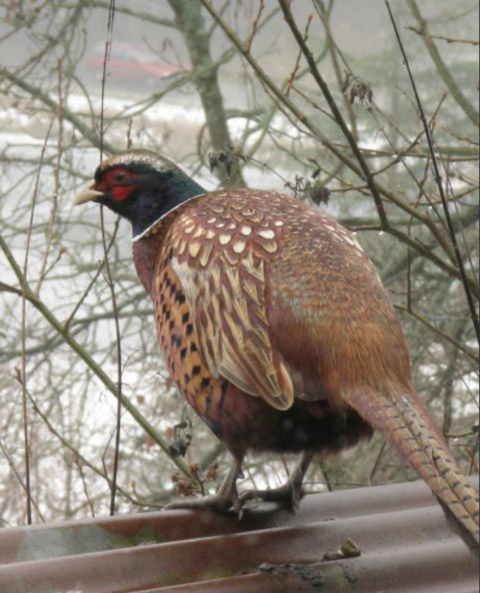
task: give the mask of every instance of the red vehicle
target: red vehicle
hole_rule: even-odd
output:
[[[182,71],[180,67],[174,64],[162,61],[158,55],[148,49],[129,44],[117,43],[112,46],[108,66],[108,75],[110,80],[117,82],[140,84],[152,89],[161,86],[167,78]],[[96,44],[87,60],[88,73],[98,80],[102,79],[104,70],[105,44]]]

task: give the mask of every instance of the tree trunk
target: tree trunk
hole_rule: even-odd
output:
[[[211,140],[213,151],[218,152],[223,152],[233,145],[229,130],[224,103],[219,84],[218,73],[218,67],[216,67],[210,51],[210,36],[203,17],[201,3],[196,0],[168,0],[171,7],[175,14],[178,29],[182,34],[188,50],[193,70],[197,74],[195,81],[202,103]],[[244,185],[239,167],[235,166],[230,175],[222,164],[217,172],[222,184],[228,187]]]

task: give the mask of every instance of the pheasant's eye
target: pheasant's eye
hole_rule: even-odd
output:
[[[124,172],[117,172],[119,173],[115,173],[112,179],[113,182],[117,184],[123,183],[127,178],[127,174]]]
[[[108,187],[112,187],[122,185],[135,177],[129,169],[123,168],[116,168],[105,173],[103,177],[103,183]]]

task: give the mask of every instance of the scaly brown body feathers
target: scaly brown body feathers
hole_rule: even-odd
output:
[[[134,236],[134,254],[137,271],[153,301],[160,342],[170,374],[189,403],[231,451],[237,461],[218,498],[227,507],[239,508],[236,482],[244,457],[249,451],[305,452],[304,461],[290,485],[297,494],[310,460],[315,452],[340,451],[369,436],[377,429],[402,453],[456,518],[478,543],[479,507],[477,493],[469,486],[413,387],[407,344],[389,297],[375,269],[351,232],[329,217],[286,195],[250,190],[231,190],[198,196],[167,211],[160,220]],[[101,184],[105,171],[116,171],[116,156],[97,173],[96,191],[107,192]]]

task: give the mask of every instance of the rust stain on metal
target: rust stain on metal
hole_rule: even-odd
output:
[[[266,505],[249,507],[243,521],[211,514],[177,512],[145,514],[34,527],[0,530],[0,593],[186,593],[190,592],[205,593],[344,593],[478,593],[478,561],[459,538],[450,532],[441,509],[427,488],[421,483],[332,493],[306,498],[298,515],[290,514]],[[329,551],[341,550],[347,541],[356,542],[357,554],[329,555]]]

